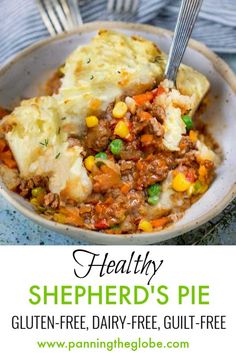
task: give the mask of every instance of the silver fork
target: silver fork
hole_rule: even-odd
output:
[[[42,18],[50,34],[53,36],[60,33],[72,30],[83,23],[80,12],[79,6],[77,0],[37,0],[37,1]]]
[[[179,67],[186,49],[187,45],[192,33],[193,28],[195,23],[202,4],[202,0],[182,0],[182,1],[178,17],[172,42],[165,71],[165,76],[166,78],[175,82],[177,73]]]
[[[108,0],[107,9],[108,14],[112,14],[113,15],[117,18],[122,18],[122,16],[130,16],[130,17],[136,14],[138,10],[139,2],[139,0]]]

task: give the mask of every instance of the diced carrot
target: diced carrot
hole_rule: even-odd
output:
[[[95,191],[98,192],[103,192],[111,188],[119,188],[120,186],[121,180],[119,172],[111,168],[104,164],[100,166],[100,172],[95,174],[93,177],[93,186]]]
[[[151,134],[145,134],[141,136],[141,142],[146,144],[150,144],[153,140],[153,135]]]
[[[0,159],[12,159],[12,154],[10,150],[6,150],[8,151],[1,152],[0,155]]]
[[[149,112],[143,111],[142,110],[139,114],[139,116],[141,120],[141,121],[148,120],[152,118],[152,116]]]
[[[126,194],[130,191],[131,187],[130,183],[123,183],[123,184],[121,188],[121,192],[124,194]]]
[[[16,163],[14,159],[10,150],[6,150],[8,151],[0,152],[0,161],[1,161],[8,167],[12,169],[17,167]]]
[[[161,217],[161,218],[154,220],[151,221],[152,226],[155,228],[159,228],[163,227],[168,223],[170,222],[170,218],[168,217]]]
[[[77,227],[81,227],[85,224],[84,223],[81,217],[76,217],[72,215],[70,216],[65,217],[65,219],[66,223]]]
[[[136,104],[140,106],[147,102],[151,101],[153,98],[153,93],[149,91],[148,92],[138,95],[133,96],[134,101],[135,99]]]
[[[189,135],[190,139],[194,144],[196,142],[198,137],[198,133],[196,131],[192,130],[190,130]]]
[[[205,184],[208,176],[208,171],[206,167],[202,164],[201,164],[198,171],[199,177],[199,181],[203,184]]]
[[[136,165],[137,169],[139,170],[143,170],[144,166],[143,162],[140,160],[139,160]]]
[[[199,168],[199,175],[202,179],[203,178],[207,175],[207,170],[205,166],[203,165],[202,164]]]
[[[98,203],[97,205],[96,203],[95,210],[97,213],[102,213],[104,209],[104,205],[102,203]]]
[[[0,139],[0,153],[3,152],[7,145],[6,146],[6,141],[4,139]]]
[[[8,168],[13,169],[17,167],[17,166],[16,162],[12,159],[4,159],[3,162]]]
[[[159,87],[155,89],[152,91],[153,93],[154,98],[164,93],[165,93],[165,89],[161,86],[159,86]]]
[[[105,200],[105,204],[107,204],[108,205],[113,203],[114,201],[114,199],[110,196]]]

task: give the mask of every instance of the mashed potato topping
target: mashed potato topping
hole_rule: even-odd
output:
[[[164,138],[163,142],[167,149],[174,151],[179,151],[179,145],[182,135],[186,133],[186,127],[181,117],[183,112],[189,111],[193,108],[194,96],[185,96],[181,95],[179,91],[174,88],[173,82],[165,80],[161,84],[162,87],[165,88],[165,92],[161,95],[157,96],[155,100],[155,104],[161,106],[165,110],[166,116],[164,124],[165,131]]]
[[[220,159],[218,155],[204,143],[204,137],[202,136],[200,136],[196,143],[197,151],[197,156],[202,160],[207,160],[211,161],[217,166],[219,165],[220,161]]]
[[[107,106],[117,98],[124,94],[133,95],[153,88],[157,82],[161,80],[164,68],[161,52],[152,42],[136,36],[131,37],[111,31],[101,30],[92,40],[89,44],[78,48],[67,58],[63,71],[64,75],[59,93],[57,97],[63,114],[67,116],[69,120],[77,126],[80,133],[84,123],[84,118],[88,115],[100,112],[106,110]]]
[[[35,175],[42,175],[49,176],[49,188],[54,193],[59,193],[67,192],[67,198],[71,198],[75,200],[80,201],[87,197],[90,193],[92,189],[91,182],[83,165],[81,156],[82,148],[78,146],[69,147],[68,138],[68,133],[64,132],[61,127],[62,118],[58,108],[57,100],[52,97],[42,97],[24,101],[15,109],[12,114],[5,118],[5,122],[12,127],[6,134],[6,138],[17,163],[22,178],[29,178]]]

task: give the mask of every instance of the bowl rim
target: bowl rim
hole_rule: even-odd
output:
[[[185,233],[198,227],[218,215],[236,196],[236,180],[232,187],[217,205],[202,216],[176,228],[176,223],[161,231],[149,233],[126,234],[122,235],[108,234],[101,232],[84,229],[47,220],[35,212],[30,210],[10,196],[12,192],[5,189],[0,185],[0,193],[8,202],[25,216],[43,226],[54,231],[64,234],[71,230],[70,236],[76,239],[99,244],[135,244],[135,239],[140,244],[151,244],[164,241]],[[13,57],[0,67],[0,76],[4,75],[17,61],[31,54],[35,50],[62,39],[77,34],[81,34],[98,30],[102,28],[118,30],[135,30],[148,33],[167,36],[169,37],[173,36],[173,32],[165,29],[144,24],[106,21],[97,21],[84,24],[75,30],[41,40],[25,49]],[[214,68],[227,83],[236,95],[236,76],[231,68],[219,57],[212,51],[203,44],[193,39],[190,39],[188,47],[192,48],[203,55],[211,62]]]

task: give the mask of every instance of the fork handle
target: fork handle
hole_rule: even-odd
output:
[[[204,0],[182,0],[182,1],[178,17],[172,42],[166,67],[165,72],[165,78],[166,78],[175,82],[178,69],[182,60],[185,51],[189,40],[191,36],[193,28],[203,1]]]

